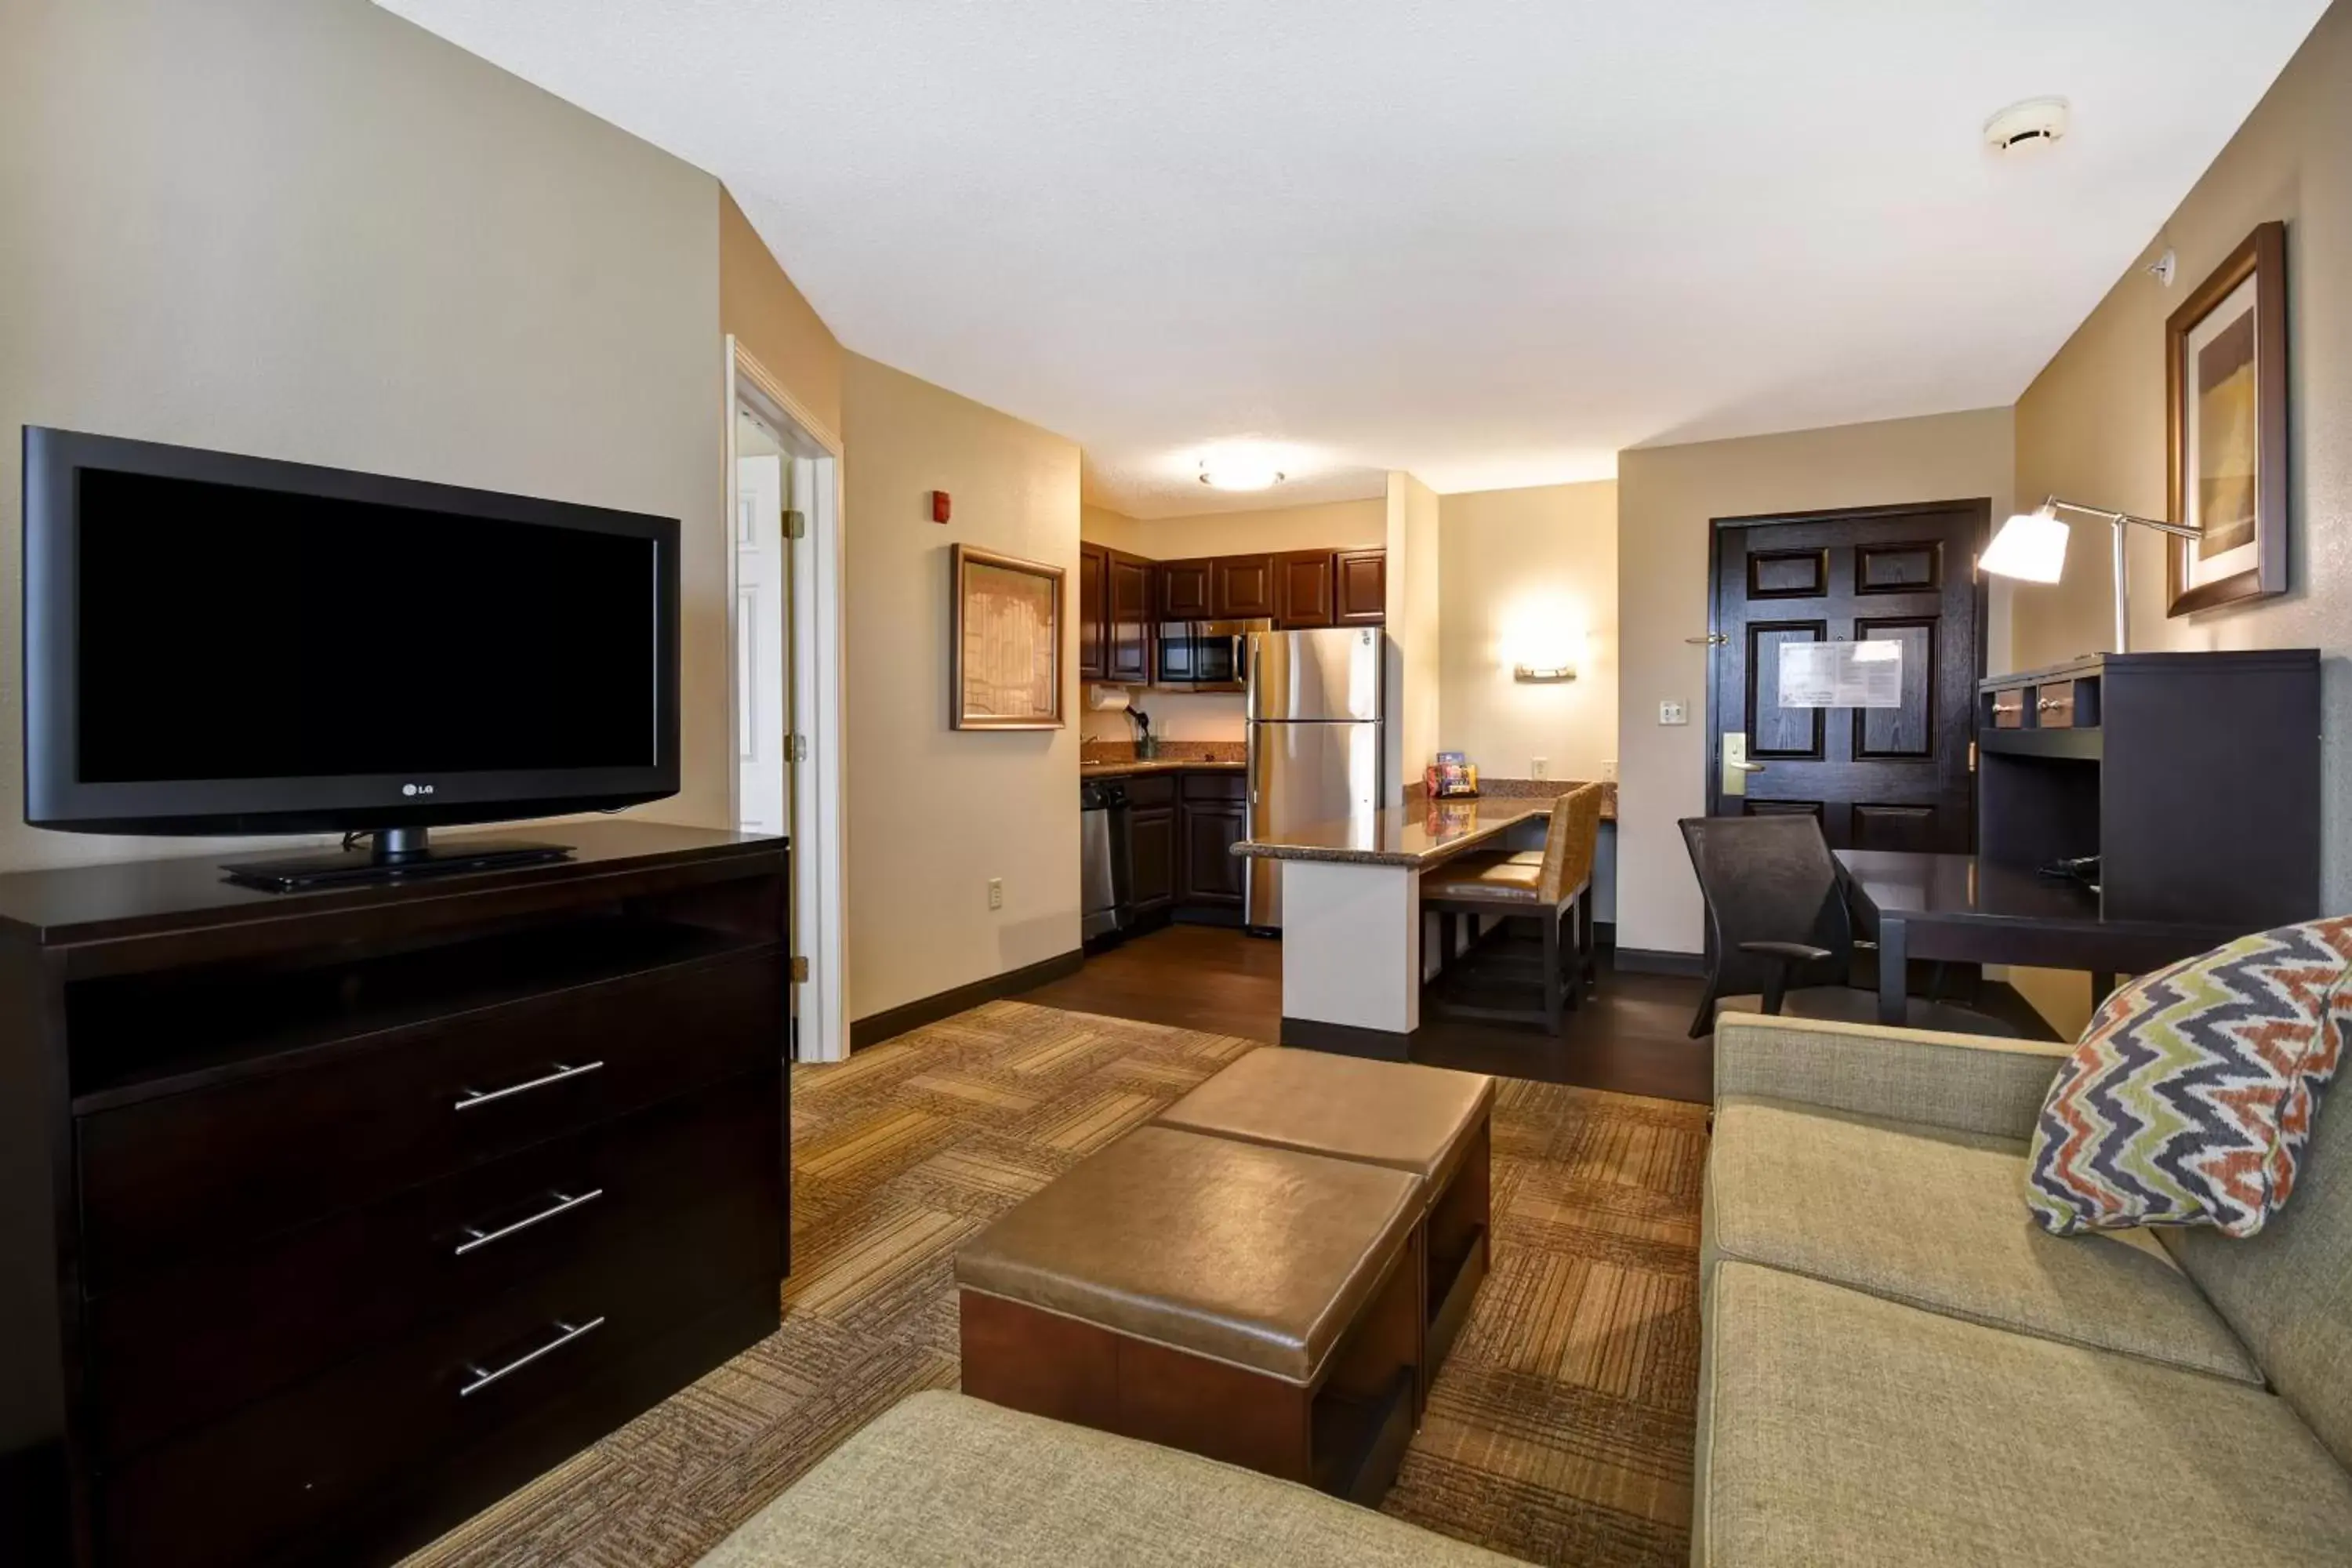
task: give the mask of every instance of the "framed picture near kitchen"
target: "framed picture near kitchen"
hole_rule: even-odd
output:
[[[2168,615],[2177,616],[2240,599],[2281,595],[2286,590],[2287,378],[2284,223],[2259,226],[2169,319],[2167,324],[2170,518],[2200,529],[2199,538],[2168,540]]]
[[[958,730],[1033,730],[1064,728],[1062,654],[1065,569],[960,544],[951,547],[951,727]]]

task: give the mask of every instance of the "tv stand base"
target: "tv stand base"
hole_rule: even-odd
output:
[[[567,859],[572,852],[568,846],[511,839],[459,837],[444,843],[428,843],[422,829],[383,830],[371,847],[318,851],[294,856],[224,863],[222,868],[234,882],[276,892],[511,868]]]

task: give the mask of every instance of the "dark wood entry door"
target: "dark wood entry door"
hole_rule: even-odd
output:
[[[1965,853],[1974,848],[1974,694],[1983,672],[1986,601],[1974,567],[1990,527],[1990,501],[1969,501],[1717,521],[1712,664],[1709,691],[1710,815],[1806,814],[1817,818],[1831,847]],[[1898,707],[1783,707],[1781,649],[1789,644],[1886,641],[1899,646]]]

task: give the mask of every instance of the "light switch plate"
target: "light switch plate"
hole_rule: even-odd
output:
[[[991,910],[1001,910],[1003,906],[1003,879],[993,878],[989,879],[987,886],[988,906]]]
[[[1683,725],[1688,722],[1685,704],[1680,701],[1662,701],[1659,705],[1658,722],[1662,725]]]

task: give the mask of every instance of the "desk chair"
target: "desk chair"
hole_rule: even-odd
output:
[[[1479,916],[1534,918],[1542,934],[1541,1006],[1532,1009],[1496,1007],[1433,994],[1433,1005],[1450,1016],[1543,1024],[1555,1036],[1561,1030],[1565,1008],[1576,1005],[1580,993],[1593,984],[1597,972],[1591,883],[1605,788],[1590,783],[1555,800],[1542,852],[1466,854],[1421,875],[1421,907],[1441,913],[1443,963],[1450,969],[1454,957],[1456,916]],[[1576,916],[1572,965],[1568,957],[1562,925],[1570,914]]]
[[[1850,984],[1854,940],[1841,873],[1816,821],[1809,816],[1772,815],[1750,817],[1693,817],[1679,822],[1703,895],[1709,930],[1710,960],[1705,994],[1688,1033],[1695,1038],[1712,1033],[1718,1012],[1736,1011],[1865,1024],[1877,1022],[1876,994]],[[2014,1037],[2018,1031],[1997,1018],[1950,1004],[1911,998],[1906,1001],[1905,1026],[1986,1036]]]

